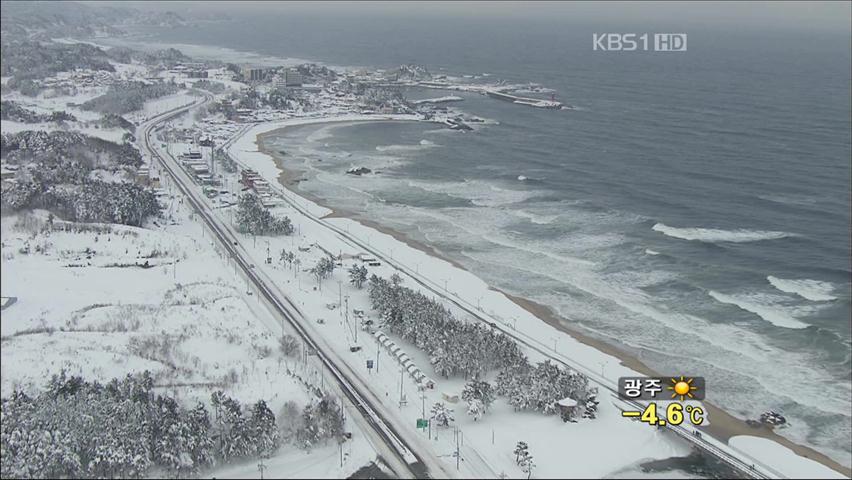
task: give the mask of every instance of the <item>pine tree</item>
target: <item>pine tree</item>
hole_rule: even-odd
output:
[[[353,265],[349,270],[350,281],[356,288],[361,289],[367,280],[368,270],[363,266]]]
[[[527,474],[527,479],[529,479],[536,464],[533,461],[533,456],[528,453],[529,452],[524,452],[524,455],[520,458],[519,463],[519,467],[520,465],[522,471]]]
[[[516,456],[516,464],[520,464],[520,460],[528,454],[528,447],[527,443],[523,441],[519,441],[516,446],[515,450],[513,452]]]
[[[256,454],[262,458],[269,458],[277,449],[279,445],[279,435],[274,415],[263,400],[259,400],[252,406],[251,413],[251,417],[249,421],[249,429],[254,440]]]
[[[473,416],[475,422],[482,417],[485,409],[483,403],[479,398],[473,398],[468,401],[468,407],[467,414]]]
[[[296,432],[296,444],[309,452],[320,440],[320,432],[318,420],[312,405],[308,405],[303,409],[301,426]]]
[[[431,419],[439,426],[448,427],[450,422],[454,421],[453,410],[448,408],[441,402],[437,402],[431,409]]]

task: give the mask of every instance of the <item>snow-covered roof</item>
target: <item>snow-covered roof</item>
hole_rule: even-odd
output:
[[[569,397],[567,397],[555,402],[559,405],[563,407],[573,407],[577,406],[577,401]]]

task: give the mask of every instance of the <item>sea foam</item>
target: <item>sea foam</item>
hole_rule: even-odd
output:
[[[769,275],[767,279],[769,283],[779,290],[788,293],[792,293],[811,301],[830,301],[838,298],[830,294],[834,291],[834,287],[831,283],[816,280],[806,279],[794,280],[796,279],[783,279]]]
[[[694,240],[711,243],[718,242],[732,242],[736,243],[749,242],[778,239],[797,235],[785,232],[771,231],[748,230],[744,229],[730,230],[699,228],[683,228],[671,227],[661,223],[656,223],[651,229],[657,231],[671,237],[692,241]]]
[[[782,306],[768,300],[761,295],[732,295],[720,293],[712,290],[708,292],[710,296],[720,302],[733,305],[757,315],[764,320],[771,323],[776,326],[785,328],[798,329],[802,329],[806,328],[810,325],[795,318]]]

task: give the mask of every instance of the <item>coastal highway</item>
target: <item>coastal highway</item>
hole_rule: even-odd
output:
[[[544,356],[561,365],[582,373],[608,391],[629,409],[644,410],[645,405],[635,401],[618,399],[617,385],[592,369],[566,356],[554,351],[551,347],[523,332],[503,325],[503,321],[484,312],[468,301],[455,294],[446,291],[444,287],[424,276],[414,269],[393,258],[344,230],[314,215],[300,204],[296,195],[280,186],[275,182],[270,182],[270,187],[281,195],[290,206],[298,211],[306,218],[334,232],[345,242],[363,251],[372,255],[407,275],[435,295],[455,305],[473,318],[486,324],[512,338],[520,344],[538,352]],[[696,430],[679,425],[668,424],[664,427],[679,437],[746,476],[753,478],[785,478],[781,473],[720,441],[713,438],[707,433],[696,435]],[[234,162],[244,168],[249,168],[237,159],[229,155]]]
[[[213,98],[207,95],[196,103],[169,111],[151,119],[139,127],[142,133],[141,145],[152,161],[156,160],[178,187],[226,252],[239,266],[247,278],[255,287],[260,297],[283,325],[287,323],[302,340],[308,352],[318,358],[322,366],[335,382],[329,382],[338,390],[341,400],[347,399],[358,415],[350,415],[362,428],[370,443],[397,476],[415,478],[435,477],[448,478],[453,476],[438,459],[431,455],[418,438],[412,438],[408,431],[391,424],[382,413],[383,405],[324,341],[311,330],[310,323],[288,297],[284,295],[260,269],[256,269],[248,254],[240,244],[238,236],[214,214],[197,186],[171,155],[160,150],[150,136],[157,125],[207,103]],[[414,447],[428,453],[416,453]]]

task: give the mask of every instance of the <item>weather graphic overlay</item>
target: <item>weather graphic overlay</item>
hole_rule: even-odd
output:
[[[705,384],[704,378],[680,375],[665,377],[620,377],[618,383],[619,397],[624,400],[628,407],[622,410],[622,417],[634,418],[653,426],[680,425],[686,421],[696,426],[702,425],[706,419],[706,413],[703,407],[699,405],[683,404],[686,400],[704,400]],[[664,402],[665,406],[661,403],[658,407],[658,402]]]
[[[696,398],[693,392],[698,392],[699,387],[693,384],[696,378],[691,378],[685,379],[685,376],[680,376],[678,380],[674,378],[670,379],[672,385],[671,385],[666,388],[674,393],[670,394],[672,399],[678,397],[681,402],[686,398],[692,399]]]

